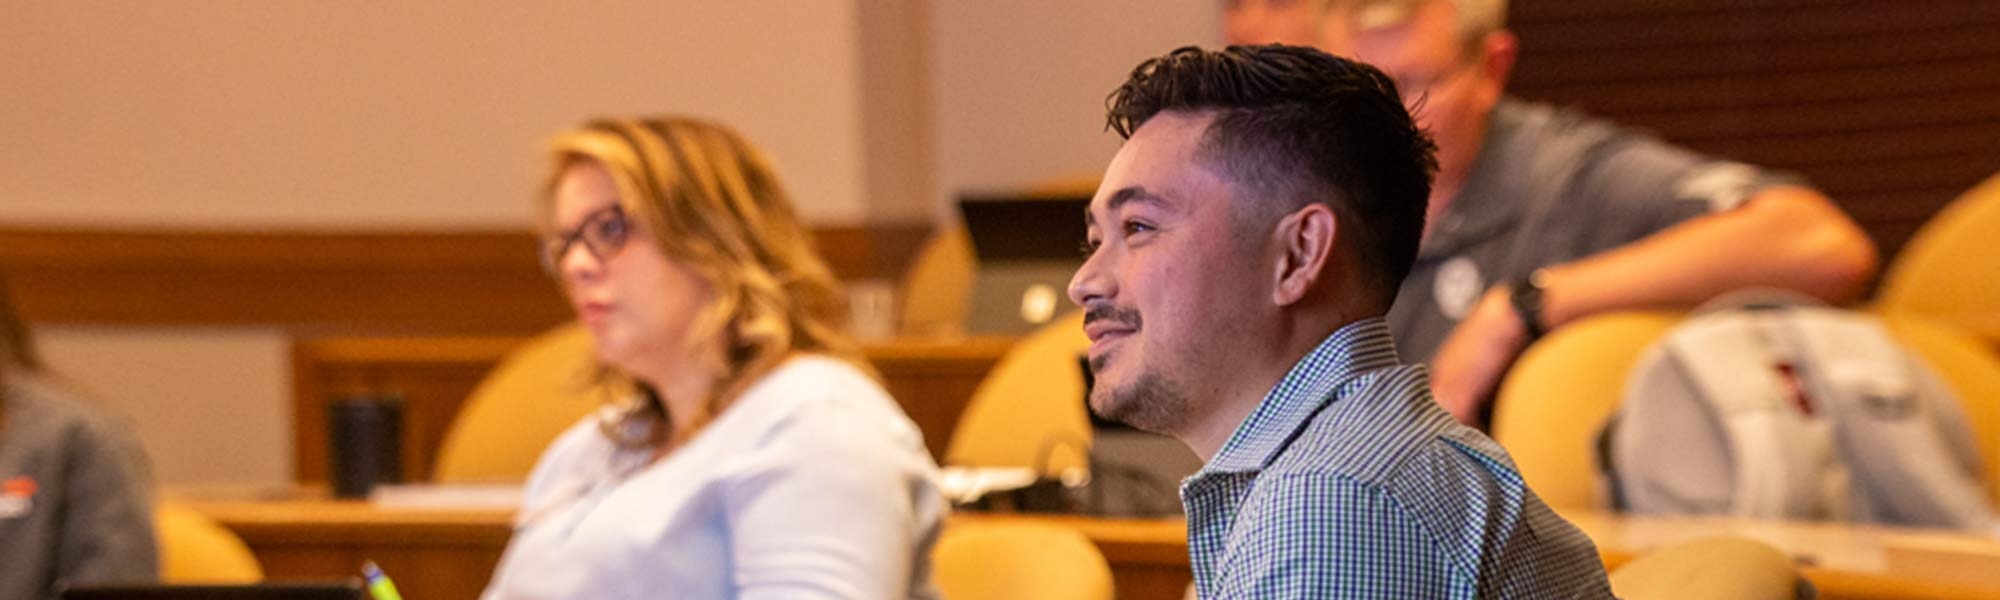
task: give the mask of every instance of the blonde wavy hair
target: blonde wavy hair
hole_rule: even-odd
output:
[[[815,353],[844,360],[873,375],[857,348],[836,325],[845,308],[836,278],[815,251],[811,239],[765,154],[735,131],[718,123],[683,117],[596,119],[558,136],[551,143],[552,168],[541,189],[539,222],[543,233],[554,232],[554,192],[565,171],[582,162],[596,163],[609,171],[618,190],[621,209],[650,233],[650,239],[631,239],[627,243],[650,242],[705,280],[714,292],[713,300],[693,317],[687,349],[713,381],[701,415],[674,415],[683,431],[694,432],[733,402],[748,386],[796,353]],[[662,444],[671,432],[663,426],[668,416],[656,392],[601,364],[597,379],[638,390],[637,401],[601,421],[606,434],[623,445]]]

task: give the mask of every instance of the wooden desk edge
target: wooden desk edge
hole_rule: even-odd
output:
[[[184,505],[211,518],[255,546],[404,543],[431,546],[504,546],[511,533],[512,511],[377,507],[364,501],[298,500],[273,502],[237,501],[187,501]],[[1031,522],[1071,527],[1096,544],[1111,564],[1139,568],[1186,571],[1189,563],[1184,519],[1113,519],[1079,516],[1030,514],[954,513],[945,523],[976,522],[988,523]],[[1851,572],[1801,565],[1800,574],[1818,588],[1824,597],[1863,600],[1902,598],[1929,599],[2000,597],[2000,586],[1926,580],[1903,576]],[[1624,549],[1599,549],[1607,572],[1633,560],[1635,553]]]

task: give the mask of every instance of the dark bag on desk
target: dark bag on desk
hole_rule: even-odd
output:
[[[1628,378],[1625,399],[1602,435],[1600,461],[1618,508],[1650,514],[1715,514],[1756,518],[1823,519],[1968,529],[1988,526],[1994,521],[1982,485],[1979,454],[1958,399],[1922,361],[1899,345],[1879,320],[1864,313],[1830,308],[1795,295],[1734,295],[1711,302],[1646,350]]]

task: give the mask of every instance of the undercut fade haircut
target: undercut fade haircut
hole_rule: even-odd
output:
[[[1338,219],[1338,239],[1364,284],[1370,284],[1385,311],[1414,263],[1422,233],[1432,177],[1437,168],[1434,143],[1414,123],[1390,78],[1371,66],[1309,48],[1275,45],[1231,46],[1218,52],[1187,46],[1141,63],[1122,86],[1107,97],[1107,127],[1127,138],[1160,112],[1214,115],[1196,148],[1196,159],[1229,179],[1241,197],[1233,213],[1259,226],[1314,202],[1328,205]]]

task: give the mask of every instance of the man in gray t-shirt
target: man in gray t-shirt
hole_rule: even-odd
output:
[[[1397,340],[1409,360],[1428,361],[1491,286],[1524,280],[1537,269],[1567,263],[1616,249],[1696,217],[1730,211],[1761,190],[1792,181],[1741,163],[1713,160],[1574,112],[1506,98],[1494,109],[1480,158],[1451,205],[1430,224],[1419,257],[1390,314]]]
[[[1371,62],[1393,76],[1416,116],[1437,142],[1440,167],[1431,196],[1420,256],[1388,317],[1405,359],[1431,363],[1434,396],[1460,419],[1475,423],[1509,364],[1538,335],[1593,314],[1623,309],[1690,307],[1728,290],[1755,285],[1788,289],[1839,302],[1863,292],[1879,261],[1871,241],[1825,196],[1798,183],[1737,163],[1715,160],[1570,113],[1507,98],[1502,91],[1516,56],[1517,39],[1503,27],[1506,0],[1230,0],[1225,3],[1225,32],[1232,43],[1285,43],[1308,45]]]

